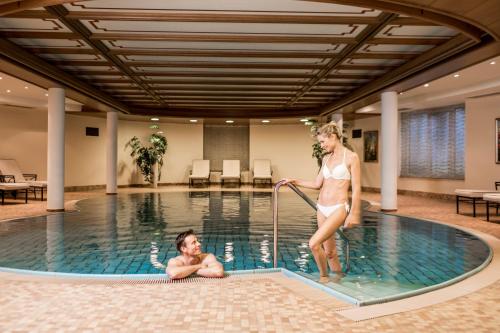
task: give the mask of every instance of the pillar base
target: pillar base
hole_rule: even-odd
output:
[[[398,210],[396,209],[381,209],[382,212],[395,212]]]
[[[106,193],[106,195],[117,195],[117,193],[115,192],[113,193]]]
[[[64,209],[46,209],[47,212],[63,212],[66,210]]]

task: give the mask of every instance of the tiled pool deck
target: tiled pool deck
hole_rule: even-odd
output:
[[[220,280],[198,280],[180,284],[128,284],[73,281],[24,276],[2,273],[0,277],[0,332],[48,331],[139,331],[198,332],[409,332],[421,331],[426,332],[494,332],[500,325],[500,279],[486,287],[474,292],[444,302],[419,309],[356,322],[342,315],[348,305],[319,290],[278,273],[238,276]],[[500,238],[500,224],[488,223],[480,212],[478,218],[455,214],[455,202],[409,196],[400,196],[398,214],[434,220],[475,230]],[[24,216],[45,214],[45,203],[32,201],[27,205],[9,200],[5,206],[0,206],[0,220]],[[71,200],[103,195],[102,191],[80,193],[67,193],[66,198],[71,208]],[[373,193],[363,193],[363,199],[377,202],[380,195]],[[158,191],[186,190],[186,187],[161,187]],[[120,192],[133,192],[152,191],[148,189],[121,189]]]

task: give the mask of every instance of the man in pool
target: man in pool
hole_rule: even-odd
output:
[[[224,272],[222,264],[218,262],[215,256],[210,253],[201,253],[201,245],[198,240],[192,229],[181,233],[176,237],[176,247],[180,254],[180,255],[169,260],[167,265],[166,272],[171,279],[182,279],[194,273],[200,276],[212,278],[220,278],[224,276]]]

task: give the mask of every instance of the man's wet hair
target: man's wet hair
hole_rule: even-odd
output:
[[[186,237],[190,236],[188,235],[193,235],[195,234],[192,228],[188,230],[181,233],[177,236],[175,241],[176,243],[176,247],[179,252],[181,252],[181,247],[185,245],[184,242]]]

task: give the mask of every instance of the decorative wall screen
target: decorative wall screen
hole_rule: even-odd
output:
[[[465,111],[463,105],[423,111],[401,113],[401,170],[400,174],[404,177],[412,177],[458,179],[464,179],[464,159]]]
[[[249,125],[226,125],[204,124],[204,137],[203,158],[210,160],[210,170],[222,170],[222,160],[240,160],[240,165],[241,171],[245,170],[249,170]]]

